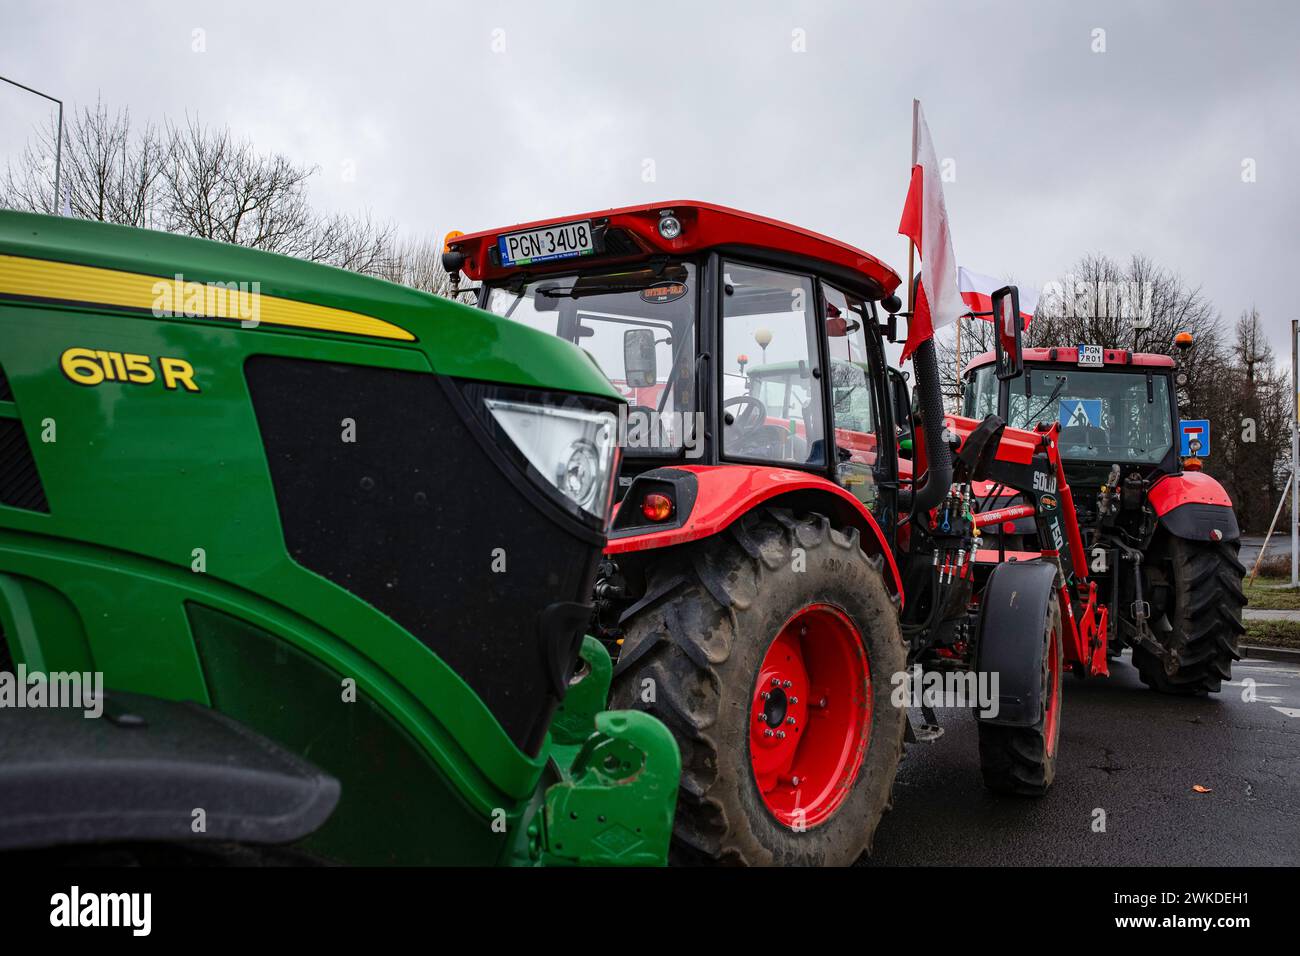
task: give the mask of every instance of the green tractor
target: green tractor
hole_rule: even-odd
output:
[[[585,634],[618,472],[618,395],[579,348],[478,309],[367,277],[243,248],[90,222],[6,212],[0,213],[0,807],[0,849],[70,852],[77,858],[272,854],[366,864],[660,864],[665,861],[681,767],[673,735],[649,714],[606,710],[612,663],[601,643]]]

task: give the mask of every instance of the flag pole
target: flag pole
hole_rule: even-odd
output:
[[[914,262],[915,248],[914,243],[909,236],[908,243],[908,271],[907,294],[907,306],[909,314],[915,313],[914,295]],[[908,170],[909,181],[917,162],[918,144],[919,99],[914,98],[913,105],[911,151],[911,160]],[[909,317],[909,330],[911,320]]]

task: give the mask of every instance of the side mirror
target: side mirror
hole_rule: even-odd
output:
[[[657,361],[654,331],[650,329],[628,329],[624,335],[624,363],[625,379],[628,386],[634,388],[652,387],[657,383]]]
[[[911,395],[906,379],[899,370],[890,368],[888,372],[894,416],[894,420],[900,447],[904,457],[910,457],[912,438],[912,418]]]
[[[992,293],[992,309],[996,330],[995,341],[996,375],[1000,382],[1018,378],[1023,372],[1023,359],[1021,338],[1022,318],[1020,313],[1018,287],[1006,286]]]
[[[894,344],[897,340],[898,322],[897,313],[901,310],[903,305],[901,299],[896,295],[890,295],[881,300],[880,304],[887,314],[887,320],[879,326],[889,342]]]

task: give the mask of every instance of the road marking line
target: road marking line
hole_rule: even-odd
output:
[[[1271,707],[1286,716],[1293,718],[1300,718],[1300,709],[1294,708],[1287,708],[1276,706]]]

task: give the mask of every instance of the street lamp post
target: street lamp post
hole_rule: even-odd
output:
[[[58,114],[56,148],[56,161],[53,212],[56,216],[61,214],[60,202],[61,148],[63,133],[63,102],[59,99],[6,77],[0,76],[0,80],[57,104],[58,108]]]
[[[1291,429],[1292,433],[1291,524],[1291,587],[1300,586],[1300,524],[1298,520],[1300,508],[1300,476],[1296,472],[1297,465],[1300,461],[1300,320],[1292,320],[1291,326],[1292,336],[1292,379],[1293,403]]]

